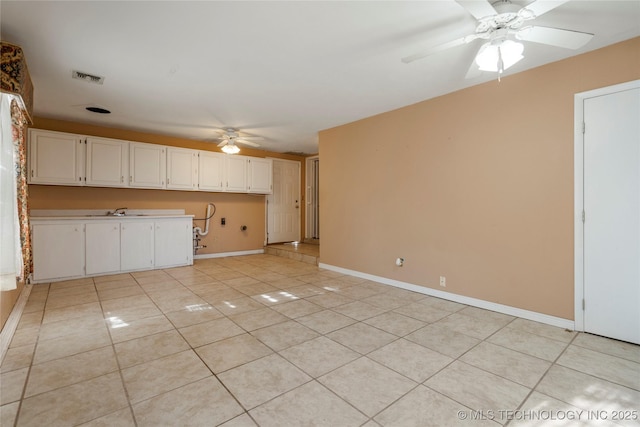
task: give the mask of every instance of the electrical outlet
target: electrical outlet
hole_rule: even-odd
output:
[[[446,287],[446,277],[444,276],[440,276],[440,286],[442,287]]]
[[[225,226],[226,224],[226,219],[227,218],[223,217],[221,219],[221,226]]]

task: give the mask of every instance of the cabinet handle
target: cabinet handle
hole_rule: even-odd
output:
[[[170,179],[168,177],[167,182],[168,185],[170,183]]]
[[[132,175],[130,175],[130,180],[128,181],[133,182]]]
[[[31,175],[32,179],[34,176],[34,171],[32,168]]]
[[[121,183],[125,182],[124,181],[124,176],[121,176]]]

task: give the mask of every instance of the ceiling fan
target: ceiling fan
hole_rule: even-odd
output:
[[[526,41],[573,49],[577,49],[583,46],[592,38],[593,34],[565,29],[537,26],[524,24],[570,1],[568,0],[535,0],[522,7],[509,0],[500,0],[491,2],[484,0],[456,0],[456,2],[465,8],[478,22],[474,33],[446,43],[434,46],[424,51],[402,58],[402,62],[409,63],[429,56],[444,50],[466,44],[478,39],[488,40],[480,48],[467,74],[467,78],[473,77],[477,71],[487,71],[498,72],[499,77],[507,69],[522,59],[524,47],[519,41]]]
[[[261,146],[251,140],[263,140],[263,138],[258,136],[241,136],[238,130],[231,128],[226,128],[220,138],[216,139],[221,142],[216,146],[221,147],[222,151],[228,154],[235,154],[239,152],[240,148],[236,145],[237,143],[255,147]]]

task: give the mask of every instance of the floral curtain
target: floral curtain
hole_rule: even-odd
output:
[[[31,237],[29,225],[29,212],[27,178],[27,163],[26,158],[27,152],[26,141],[27,127],[31,121],[33,106],[33,87],[23,51],[20,47],[4,42],[0,42],[0,92],[2,92],[2,117],[1,135],[3,152],[3,170],[8,173],[3,175],[3,182],[8,183],[11,177],[12,184],[8,187],[3,185],[3,193],[8,196],[9,188],[14,195],[13,201],[10,197],[11,207],[7,201],[6,197],[2,197],[3,215],[10,213],[13,220],[11,228],[12,239],[5,237],[2,242],[3,253],[8,254],[7,249],[10,244],[9,239],[15,242],[11,251],[16,262],[15,269],[15,275],[18,280],[25,281],[32,271],[32,256]],[[4,280],[3,272],[2,290],[12,289],[10,281]],[[8,221],[3,221],[3,230],[8,231],[9,227]],[[6,260],[3,256],[2,270],[5,271]]]
[[[32,271],[32,255],[31,236],[29,224],[29,208],[27,178],[27,130],[28,120],[23,110],[14,99],[11,104],[12,134],[12,138],[14,146],[15,173],[17,192],[17,204],[18,224],[20,231],[20,241],[22,252],[22,270],[16,273],[19,280],[24,281]]]

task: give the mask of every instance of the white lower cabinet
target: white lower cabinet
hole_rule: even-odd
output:
[[[102,222],[93,222],[85,224],[85,243],[86,265],[86,275],[104,274],[118,272],[121,270],[120,254],[121,250],[120,229],[120,223],[108,221]]]
[[[151,221],[132,221],[121,223],[121,246],[120,257],[121,267],[123,271],[149,269],[154,267],[154,223]]]
[[[116,218],[91,220],[83,219],[66,219],[44,218],[32,219],[34,269],[32,282],[36,283],[123,272],[189,265],[193,264],[192,229],[192,218],[182,216],[171,218],[156,218],[122,219]]]
[[[161,268],[189,264],[193,264],[191,224],[185,224],[184,222],[172,221],[155,221],[155,268]]]
[[[84,224],[80,223],[67,224],[34,224],[32,229],[33,247],[33,256],[34,268],[33,277],[35,281],[43,281],[55,279],[81,277],[85,275],[85,239]]]

